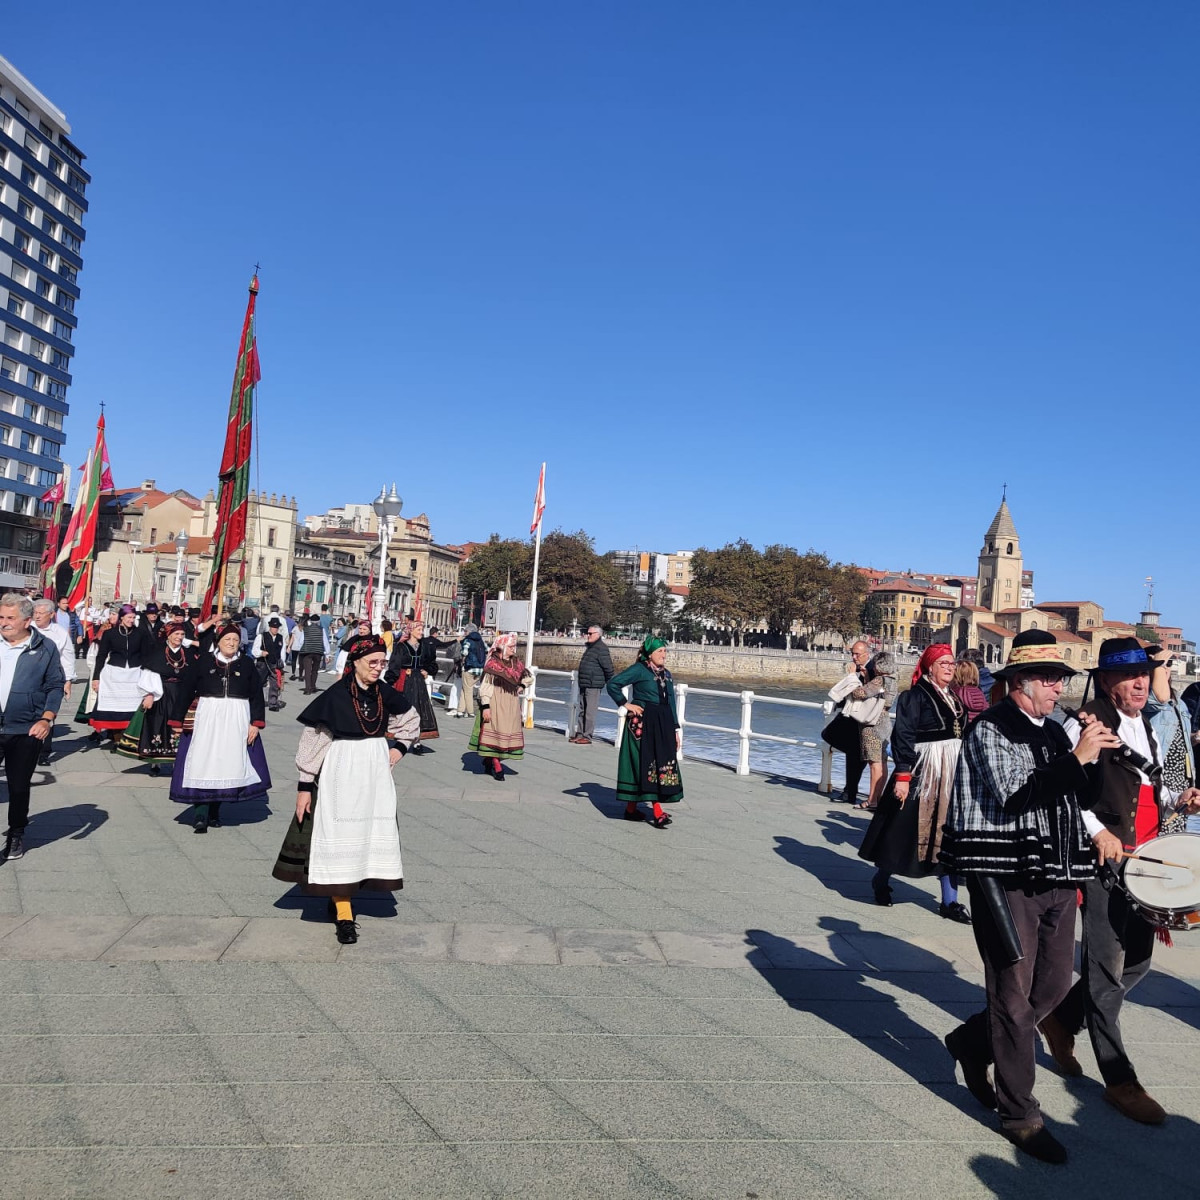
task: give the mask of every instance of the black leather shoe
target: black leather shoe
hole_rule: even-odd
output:
[[[152,777],[157,777],[161,775],[161,766],[157,763],[151,763],[149,767],[149,775]]]
[[[671,819],[665,816],[661,817],[653,817],[649,819],[648,823],[653,827],[657,829],[665,829],[671,823]]]
[[[220,812],[220,802],[210,804],[209,809],[209,815],[208,820],[210,827],[221,827]]]
[[[1043,1162],[1057,1165],[1067,1163],[1067,1150],[1043,1125],[1032,1129],[1002,1130],[1004,1136],[1020,1150]]]
[[[358,941],[356,921],[352,920],[340,920],[336,922],[336,933],[337,941],[341,944],[353,944]]]
[[[889,907],[893,906],[892,894],[892,890],[890,886],[885,885],[881,886],[873,886],[875,905]]]
[[[988,1063],[964,1054],[958,1030],[954,1030],[944,1040],[944,1045],[952,1057],[962,1068],[965,1084],[972,1095],[982,1106],[993,1111],[997,1105],[995,1090],[989,1077]]]
[[[640,822],[646,820],[645,814],[639,810],[635,809],[633,810],[626,810],[623,814],[623,819],[634,822]]]
[[[949,904],[939,904],[939,910],[940,916],[960,924],[972,925],[972,919],[969,912],[961,902],[956,901]]]
[[[0,862],[22,859],[24,855],[23,835],[11,833],[7,835],[3,851],[0,855]]]
[[[197,815],[194,821],[193,830],[194,834],[206,834],[209,827],[209,819],[207,813]]]

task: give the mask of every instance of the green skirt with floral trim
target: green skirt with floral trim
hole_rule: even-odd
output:
[[[675,726],[670,707],[664,704],[645,705],[642,718],[630,717],[626,720],[618,753],[617,798],[627,803],[646,802],[672,803],[683,799],[683,786],[677,756]]]

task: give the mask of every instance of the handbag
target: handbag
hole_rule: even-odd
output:
[[[843,708],[843,714],[861,726],[872,726],[876,724],[882,715],[886,704],[885,698],[881,695],[877,695],[861,700],[848,701]]]

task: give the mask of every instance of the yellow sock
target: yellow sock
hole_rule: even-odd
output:
[[[335,919],[338,921],[346,921],[353,920],[353,914],[350,897],[343,897],[335,896],[332,897],[335,907]]]

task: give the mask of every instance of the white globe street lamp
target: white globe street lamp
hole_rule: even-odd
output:
[[[402,511],[402,499],[398,496],[394,481],[389,494],[385,485],[381,486],[380,494],[371,505],[379,521],[380,533],[380,561],[374,601],[374,611],[371,615],[372,626],[376,633],[380,632],[381,623],[385,612],[385,600],[387,593],[387,585],[388,549],[391,523]]]

